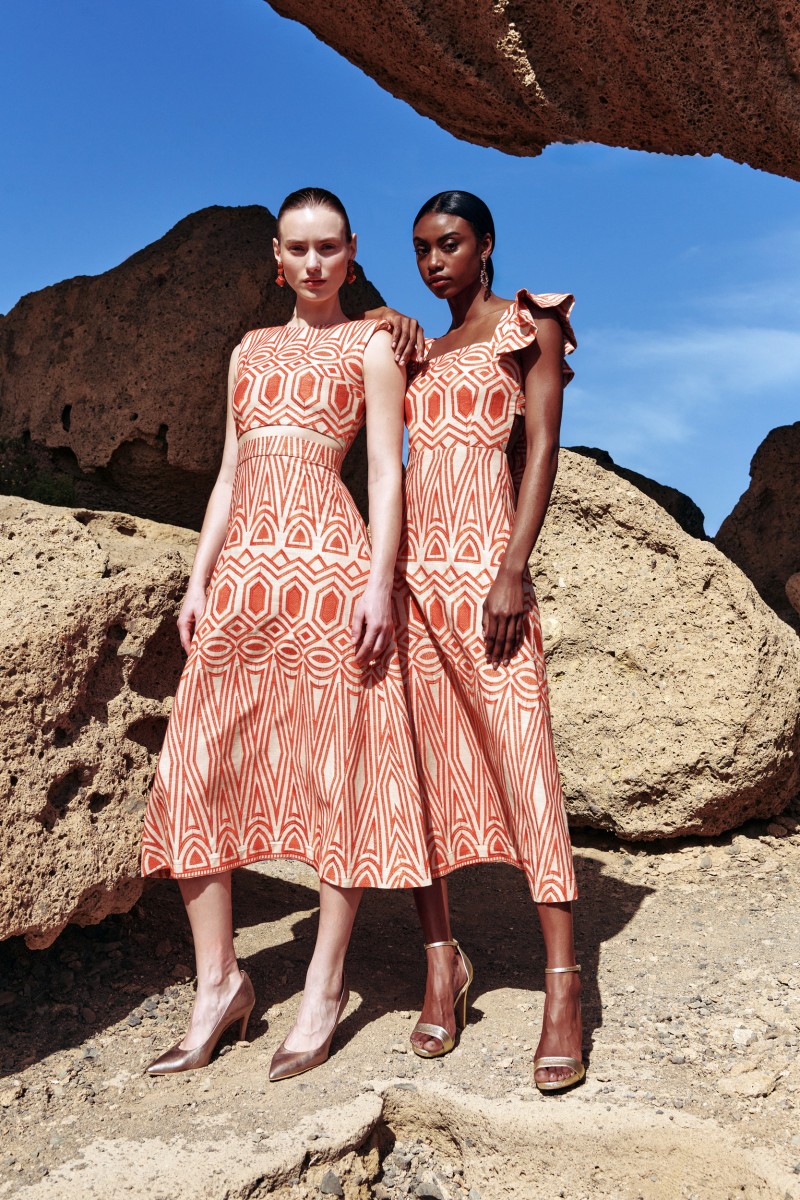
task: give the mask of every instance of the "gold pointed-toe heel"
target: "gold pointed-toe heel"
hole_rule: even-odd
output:
[[[569,1056],[549,1055],[534,1060],[534,1083],[539,1091],[549,1093],[566,1091],[578,1085],[584,1081],[586,1073],[584,1063],[580,1060]],[[535,1075],[536,1069],[550,1067],[567,1067],[571,1068],[572,1073],[564,1078],[552,1081],[537,1081]],[[566,967],[545,968],[545,974],[580,973],[581,968],[578,964]]]
[[[239,1040],[245,1039],[249,1019],[255,1003],[255,993],[250,979],[246,972],[242,971],[242,979],[239,987],[206,1041],[196,1048],[189,1050],[181,1049],[179,1042],[147,1066],[146,1071],[149,1075],[160,1075],[171,1074],[198,1069],[208,1065],[219,1041],[227,1030],[239,1022]]]
[[[457,1030],[462,1030],[466,1027],[468,995],[474,976],[473,965],[456,939],[425,944],[425,950],[445,946],[452,946],[459,955],[468,977],[454,999],[454,1012]],[[445,1055],[454,1049],[456,1041],[443,1026],[419,1021],[411,1033],[422,1033],[441,1042],[441,1049],[430,1052],[411,1041],[412,1049],[417,1056],[424,1058],[435,1058]]]
[[[308,1051],[291,1051],[285,1048],[285,1042],[281,1043],[272,1058],[269,1071],[269,1080],[275,1082],[304,1073],[324,1063],[329,1057],[331,1043],[349,999],[349,989],[343,972],[342,987],[332,1028],[324,1042],[315,1049]]]

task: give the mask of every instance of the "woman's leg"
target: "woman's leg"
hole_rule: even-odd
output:
[[[580,1006],[580,976],[577,972],[545,975],[545,1003],[541,1036],[535,1056],[562,1055],[582,1060],[582,1032]],[[572,907],[570,902],[560,903],[540,903],[536,906],[544,940],[548,968],[575,965]],[[535,1076],[540,1082],[558,1080],[573,1073],[569,1067],[545,1067],[537,1069]]]
[[[318,934],[313,955],[307,971],[305,987],[296,1021],[284,1044],[287,1050],[295,1052],[312,1050],[319,1046],[328,1035],[335,1020],[338,1002],[341,995],[345,958],[354,922],[363,893],[363,888],[346,889],[321,881],[320,886],[320,910]]]
[[[241,983],[241,976],[233,945],[231,894],[231,871],[178,881],[189,919],[194,942],[197,979],[197,991],[188,1031],[179,1045],[181,1049],[190,1050],[202,1044],[208,1037]]]
[[[467,980],[466,971],[455,949],[451,947],[439,947],[427,950],[427,983],[420,1021],[445,1027],[453,1037],[456,1031],[454,1008],[454,997]],[[425,943],[452,940],[446,879],[440,878],[427,886],[414,889],[414,897]],[[441,1048],[438,1040],[420,1032],[413,1032],[411,1038],[412,1043],[431,1053]]]

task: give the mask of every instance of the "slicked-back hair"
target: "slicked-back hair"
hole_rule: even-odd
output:
[[[333,193],[327,189],[316,187],[310,187],[297,190],[286,196],[279,209],[277,217],[277,224],[279,228],[282,216],[289,211],[309,207],[325,207],[335,212],[343,219],[346,241],[352,241],[352,233],[348,215],[342,201]]]
[[[495,246],[495,229],[492,214],[484,201],[471,192],[460,190],[449,190],[434,195],[421,207],[414,220],[414,228],[421,218],[429,213],[442,213],[460,217],[468,222],[480,242],[487,233],[491,236],[492,250],[486,264],[488,278],[491,286],[494,275],[494,268],[491,256]]]

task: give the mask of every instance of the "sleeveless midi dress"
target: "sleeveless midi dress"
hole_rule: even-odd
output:
[[[227,532],[175,698],[144,821],[141,873],[189,879],[276,857],[301,860],[316,869],[321,879],[340,886],[407,887],[430,882],[425,828],[397,647],[391,646],[368,667],[355,664],[350,632],[355,605],[367,582],[371,556],[366,527],[340,476],[343,457],[365,419],[363,353],[372,334],[387,322],[356,321],[323,328],[287,326],[250,331],[242,340],[232,404],[238,436],[266,425],[298,425],[338,440],[341,450],[294,435],[254,435],[239,447]]]
[[[516,417],[525,411],[521,368],[515,352],[536,341],[537,327],[527,303],[552,310],[562,325],[565,354],[576,348],[569,317],[574,300],[571,295],[535,295],[522,290],[502,316],[490,342],[476,343],[429,359],[413,372],[405,400],[409,450],[405,481],[405,533],[398,560],[396,599],[398,640],[428,827],[428,845],[432,876],[440,877],[459,867],[479,862],[505,862],[523,869],[535,902],[565,902],[577,896],[562,788],[553,743],[540,619],[530,576],[525,580],[526,606],[524,642],[508,666],[494,669],[485,661],[481,607],[495,578],[515,517],[515,486],[506,452]],[[573,376],[564,362],[565,382]]]

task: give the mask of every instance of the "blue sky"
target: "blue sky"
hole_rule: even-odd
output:
[[[3,174],[0,180],[0,312],[9,310],[20,295],[73,275],[104,271],[159,236],[186,214],[211,204],[264,204],[274,211],[286,191],[310,183],[332,187],[347,203],[366,272],[391,303],[420,317],[431,334],[445,329],[448,310],[422,288],[411,253],[410,221],[423,199],[445,187],[463,187],[481,194],[493,209],[497,227],[496,290],[508,296],[518,287],[576,293],[576,379],[567,392],[563,443],[601,446],[626,465],[683,489],[701,505],[712,533],[747,485],[749,459],[769,429],[800,417],[800,185],[715,158],[671,158],[589,145],[552,147],[537,159],[517,159],[458,141],[382,89],[301,27],[279,17],[261,0],[27,0],[5,5],[0,20],[0,103],[3,114]]]

